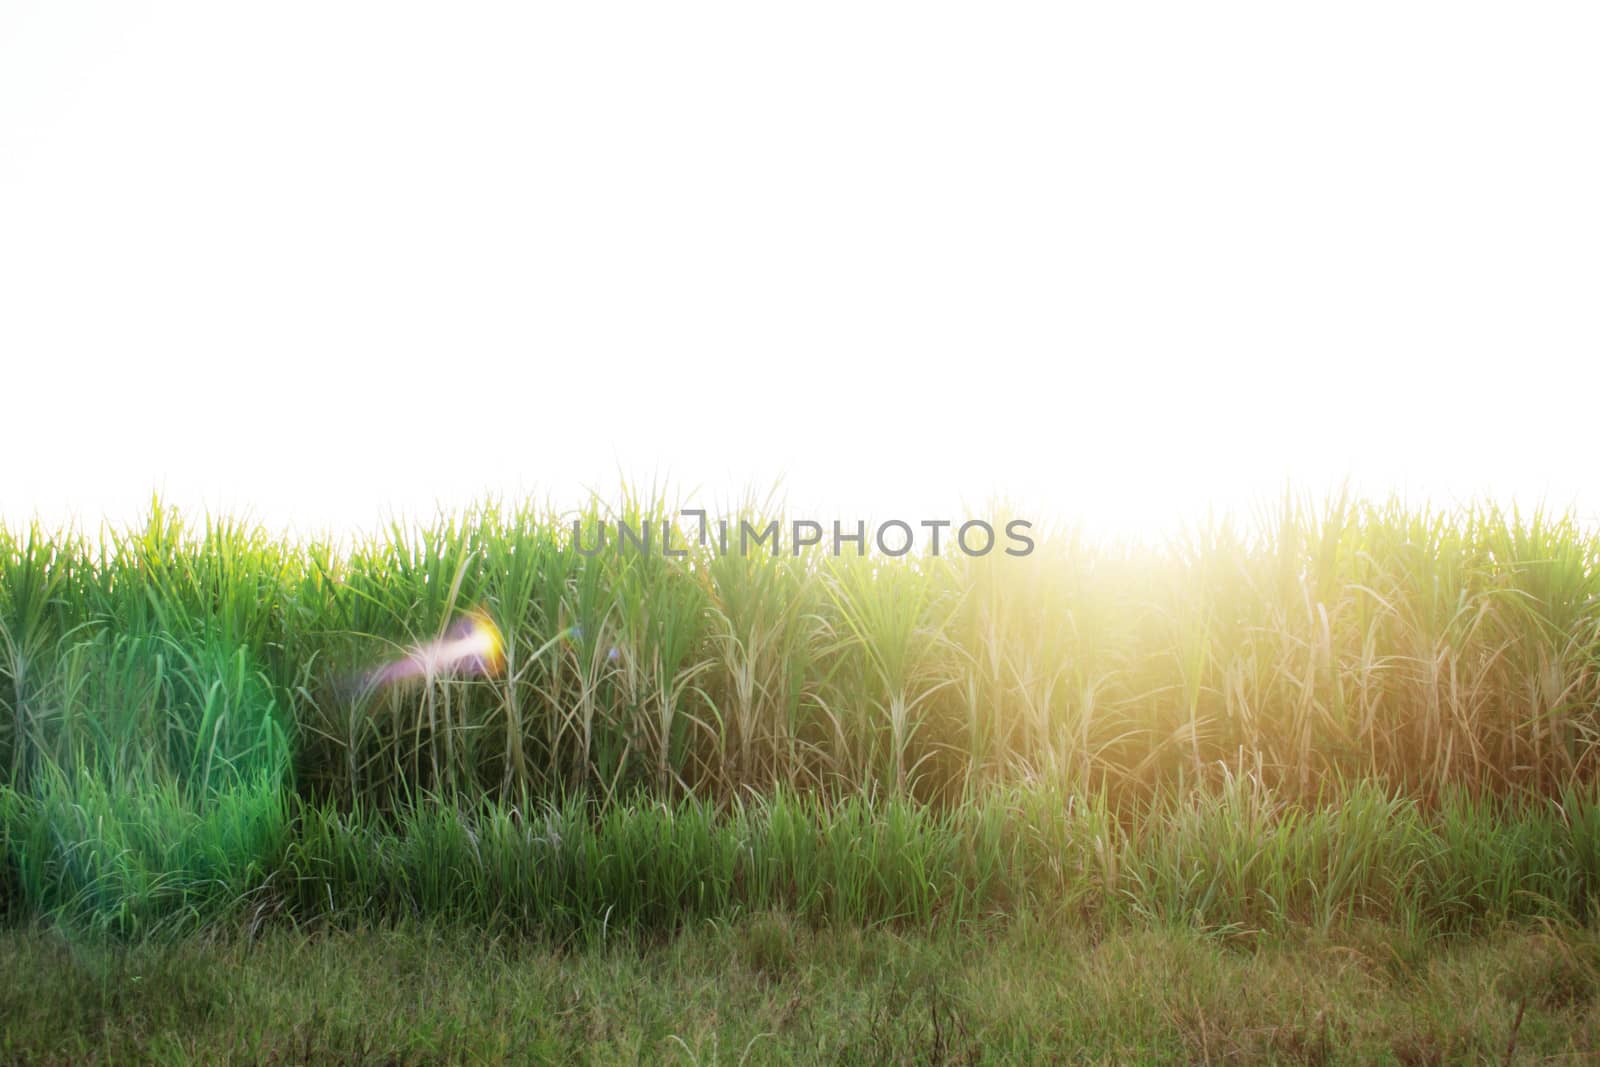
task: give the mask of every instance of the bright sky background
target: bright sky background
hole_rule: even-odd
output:
[[[784,475],[795,510],[818,517],[942,518],[1005,493],[1035,512],[1125,531],[1264,500],[1289,483],[1318,494],[1347,477],[1360,490],[1444,501],[1480,494],[1600,513],[1600,13],[1594,4],[979,4],[846,2],[670,4],[10,3],[0,13],[0,518],[132,518],[157,487],[176,505],[246,511],[276,527],[357,527],[502,490],[574,501],[584,487],[660,477],[711,502]]]

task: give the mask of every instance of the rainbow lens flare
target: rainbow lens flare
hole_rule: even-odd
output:
[[[498,676],[505,668],[504,640],[499,629],[488,615],[480,610],[473,610],[458,620],[441,639],[414,647],[404,657],[376,669],[369,678],[373,686],[383,686],[407,679],[462,675]]]

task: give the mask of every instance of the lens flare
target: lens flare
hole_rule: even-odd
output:
[[[480,610],[473,610],[457,621],[446,635],[438,640],[414,647],[404,657],[377,668],[368,678],[374,686],[383,686],[411,678],[465,675],[498,676],[505,667],[504,641],[499,629],[488,615]]]

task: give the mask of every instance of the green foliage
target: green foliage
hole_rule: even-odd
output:
[[[15,861],[21,894],[30,908],[80,928],[125,937],[148,937],[188,931],[243,910],[269,877],[287,830],[280,782],[268,777],[224,785],[198,806],[170,783],[131,789],[124,783],[109,785],[93,773],[52,768],[38,776],[29,795],[0,790],[0,814],[7,828],[6,843]]]
[[[1340,780],[1376,778],[1433,801],[1456,785],[1475,793],[1555,795],[1569,783],[1595,781],[1600,731],[1600,545],[1572,520],[1478,508],[1449,512],[1338,499],[1319,511],[1290,500],[1253,530],[1213,522],[1165,546],[1094,544],[1068,530],[1039,531],[1030,557],[940,555],[890,559],[821,550],[721,554],[714,522],[705,544],[669,498],[626,490],[615,509],[596,499],[575,515],[495,502],[336,548],[322,542],[295,543],[229,520],[194,529],[157,505],[145,527],[88,540],[73,532],[0,534],[0,771],[19,782],[49,733],[51,679],[100,640],[102,657],[243,656],[295,739],[305,793],[390,807],[418,790],[555,797],[567,794],[729,797],[787,786],[870,794],[882,789],[932,799],[1023,780],[1147,796],[1248,773],[1308,798]],[[467,608],[487,610],[508,638],[505,675],[370,693],[348,680],[435,636]],[[729,518],[735,547],[741,518],[761,529],[782,510],[752,497]]]
[[[194,526],[156,504],[144,525],[91,540],[74,531],[0,531],[0,901],[122,932],[150,931],[265,901],[303,918],[428,916],[582,933],[665,929],[741,911],[778,911],[813,922],[959,923],[1028,905],[1100,921],[1130,917],[1244,931],[1383,914],[1435,933],[1516,917],[1594,917],[1600,894],[1600,541],[1570,519],[1341,500],[1316,508],[1288,499],[1254,529],[1211,522],[1166,545],[1095,544],[1069,530],[1038,530],[1032,556],[913,555],[899,560],[822,550],[722,553],[666,495],[625,490],[615,508],[596,498],[575,514],[496,502],[345,544],[288,540],[231,520]],[[369,672],[440,636],[466,610],[484,611],[505,636],[504,672],[374,687]],[[762,530],[783,509],[751,497],[727,519]]]
[[[289,913],[306,922],[377,923],[426,918],[508,930],[590,938],[613,934],[669,932],[734,914],[775,913],[816,924],[934,927],[969,923],[1022,910],[1075,924],[1176,923],[1229,934],[1281,932],[1300,925],[1326,930],[1356,919],[1405,920],[1430,936],[1472,932],[1519,920],[1582,921],[1592,914],[1596,841],[1586,833],[1600,818],[1600,796],[1515,807],[1455,796],[1436,812],[1370,785],[1353,786],[1342,798],[1311,807],[1285,800],[1251,780],[1238,780],[1218,791],[1163,801],[1121,818],[1102,802],[1043,791],[985,793],[943,813],[907,798],[822,800],[782,793],[719,812],[698,801],[504,806],[421,805],[392,820],[309,806],[299,811],[280,879]]]

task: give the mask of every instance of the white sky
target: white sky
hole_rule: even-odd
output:
[[[573,501],[584,486],[661,476],[711,502],[784,475],[795,509],[817,517],[940,518],[1003,492],[1035,512],[1123,530],[1270,498],[1285,482],[1318,494],[1347,476],[1359,490],[1446,501],[1471,494],[1600,510],[1600,9],[1593,5],[1341,4],[713,4],[7,3],[0,21],[0,518],[131,518],[157,487],[175,504],[246,511],[274,525],[352,527],[504,490]]]

